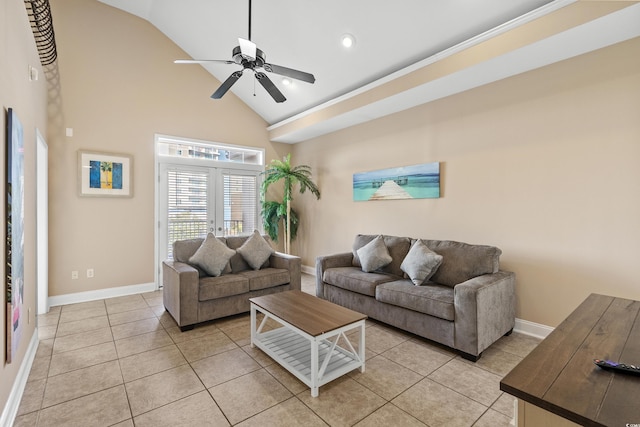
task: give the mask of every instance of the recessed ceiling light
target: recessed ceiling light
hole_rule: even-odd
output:
[[[353,35],[349,34],[344,34],[341,38],[341,42],[344,48],[352,48],[355,44],[355,38]]]
[[[283,80],[282,81],[283,85],[288,86],[292,85],[293,81],[289,78],[285,77],[281,79]]]

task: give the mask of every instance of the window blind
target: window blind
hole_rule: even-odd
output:
[[[223,175],[224,201],[224,229],[225,235],[237,235],[248,234],[257,228],[257,220],[258,216],[257,207],[257,176],[226,174]]]
[[[168,197],[167,209],[168,215],[167,225],[168,239],[168,254],[172,259],[172,246],[174,241],[202,237],[207,235],[208,182],[209,176],[208,172],[202,172],[176,169],[168,171],[167,181]]]

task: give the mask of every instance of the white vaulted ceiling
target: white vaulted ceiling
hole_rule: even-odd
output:
[[[267,62],[312,73],[317,77],[314,85],[295,80],[293,85],[285,86],[278,75],[267,73],[288,100],[277,105],[248,72],[230,89],[268,123],[271,140],[294,143],[411,107],[634,37],[640,36],[640,9],[636,1],[621,2],[576,0],[397,0],[253,0],[251,38],[267,56]],[[194,59],[231,59],[231,51],[238,43],[238,37],[248,38],[248,0],[99,0],[149,21]],[[241,67],[237,65],[213,64],[204,67],[221,82]],[[356,37],[356,45],[347,51],[340,43],[340,38],[346,32]],[[203,87],[203,97],[209,97],[218,87]],[[174,65],[178,67],[197,67],[201,65]],[[210,102],[225,102],[224,98]]]

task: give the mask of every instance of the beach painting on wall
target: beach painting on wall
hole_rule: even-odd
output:
[[[24,148],[23,127],[14,110],[9,108],[7,114],[7,158],[6,173],[6,281],[7,303],[7,338],[6,360],[9,364],[17,353],[23,330],[23,324],[27,319],[24,310]]]
[[[417,165],[400,167],[353,174],[353,201],[406,199],[440,198],[440,166],[439,161]]]

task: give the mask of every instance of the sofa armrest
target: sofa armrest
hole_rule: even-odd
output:
[[[316,296],[324,298],[324,289],[323,276],[325,271],[330,268],[343,267],[352,266],[353,256],[353,252],[347,252],[345,253],[341,253],[324,256],[320,256],[316,258]]]
[[[300,257],[278,252],[271,255],[269,262],[271,267],[289,270],[290,276],[290,285],[292,290],[301,290],[301,259]]]
[[[454,286],[455,326],[455,334],[454,338],[455,348],[472,355],[479,356],[485,349],[502,336],[511,331],[515,324],[515,273],[506,271],[500,271],[496,273],[479,276]]]
[[[198,322],[198,301],[199,273],[195,268],[185,263],[174,261],[164,261],[162,265],[163,271],[163,301],[165,309],[170,313],[180,327],[194,324]]]

